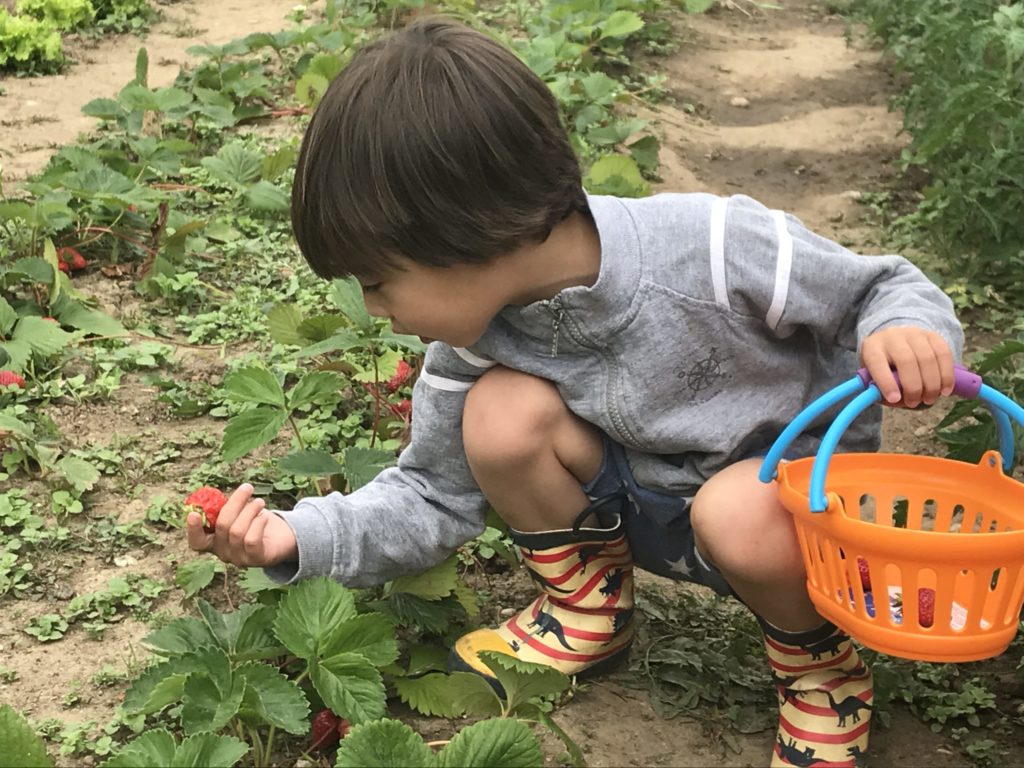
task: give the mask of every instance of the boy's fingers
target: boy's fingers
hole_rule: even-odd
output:
[[[229,530],[229,541],[233,551],[242,551],[245,547],[245,540],[255,518],[265,506],[265,500],[258,498],[249,502],[236,517]]]
[[[265,564],[264,547],[264,532],[271,514],[262,511],[253,522],[244,538],[244,547],[246,559],[250,566],[260,566]]]
[[[900,389],[891,371],[889,356],[881,345],[866,345],[862,351],[863,363],[868,370],[872,379],[879,389],[884,399],[890,403],[896,403],[900,401],[901,397]]]
[[[253,492],[253,485],[243,482],[230,496],[219,513],[216,528],[216,534],[221,542],[226,543],[229,532],[236,518],[249,500]]]
[[[951,349],[939,333],[930,333],[929,342],[932,348],[939,367],[941,380],[941,392],[942,396],[948,396],[952,393],[955,382],[955,360]]]
[[[195,512],[191,512],[187,515],[186,522],[186,531],[188,544],[193,550],[200,551],[211,551],[215,535],[207,533],[203,530],[203,520],[201,515]]]
[[[929,338],[923,334],[912,338],[908,342],[916,358],[916,363],[920,384],[917,402],[911,403],[912,407],[921,402],[929,405],[933,404],[941,394],[942,386],[942,380],[939,363],[936,357]]]

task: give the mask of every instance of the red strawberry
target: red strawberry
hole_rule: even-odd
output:
[[[201,487],[188,496],[185,502],[186,508],[195,507],[204,514],[208,524],[204,526],[204,531],[213,534],[219,513],[227,499],[226,495],[219,490],[211,487]],[[187,509],[188,513],[192,509]]]
[[[348,720],[342,718],[339,722],[337,727],[337,731],[341,739],[346,738],[349,732],[350,728],[350,724]]]
[[[407,417],[411,414],[412,406],[411,400],[407,399],[403,399],[394,405],[393,409],[396,414],[402,417]]]
[[[411,367],[404,359],[399,361],[395,374],[387,381],[386,388],[388,392],[393,393],[399,389],[406,381],[409,377],[412,371]]]
[[[922,627],[929,627],[933,625],[934,621],[935,599],[935,591],[930,588],[919,588],[919,622]]]
[[[323,709],[315,715],[312,722],[312,736],[313,740],[309,750],[329,748],[337,743],[340,738],[347,734],[347,722],[328,709]],[[344,723],[345,733],[341,733],[341,728]]]
[[[0,387],[5,387],[10,385],[14,385],[18,388],[23,389],[25,386],[25,381],[23,377],[11,370],[0,370]]]
[[[858,568],[860,575],[862,587],[865,592],[870,591],[871,587],[869,568],[867,561],[863,557],[858,557],[857,562]]]
[[[59,269],[66,274],[70,274],[71,270],[70,266],[67,262],[60,260],[58,264]]]
[[[72,271],[78,271],[87,267],[88,263],[84,257],[74,248],[66,247],[61,247],[57,252],[59,262],[68,264]]]

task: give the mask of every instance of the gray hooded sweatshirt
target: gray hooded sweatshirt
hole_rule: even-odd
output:
[[[483,530],[487,503],[469,470],[460,433],[466,392],[487,369],[498,364],[554,382],[569,409],[622,445],[639,484],[668,493],[690,495],[712,475],[735,461],[767,449],[792,418],[815,397],[855,374],[861,341],[889,326],[913,325],[939,332],[959,359],[963,337],[950,300],[913,265],[900,256],[860,256],[807,230],[797,219],[743,196],[721,198],[706,194],[663,194],[642,199],[589,196],[589,204],[601,241],[601,266],[596,284],[566,288],[551,299],[503,309],[471,350],[436,342],[429,345],[423,371],[413,390],[412,438],[397,464],[354,493],[302,499],[293,510],[276,512],[295,530],[299,560],[265,569],[269,577],[282,584],[324,574],[352,587],[365,587],[431,567]],[[869,410],[848,432],[841,446],[847,450],[878,450],[881,409]],[[813,452],[830,419],[826,416],[793,446],[801,454]]]

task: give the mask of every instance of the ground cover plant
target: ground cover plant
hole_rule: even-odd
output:
[[[243,480],[282,508],[311,493],[358,488],[395,460],[410,427],[410,394],[424,346],[367,314],[353,281],[315,281],[296,254],[287,222],[288,191],[298,138],[310,111],[357,45],[420,11],[416,2],[351,2],[295,12],[284,30],[191,49],[192,61],[169,87],[151,87],[149,55],[140,49],[131,82],[84,108],[99,126],[89,138],[59,150],[43,171],[0,203],[0,417],[0,542],[0,605],[16,608],[22,599],[50,599],[52,607],[22,619],[19,631],[36,644],[59,644],[79,635],[104,639],[132,619],[149,624],[132,663],[91,683],[123,691],[123,700],[106,722],[28,721],[10,707],[0,707],[5,750],[26,765],[49,765],[90,759],[101,765],[292,765],[300,756],[335,765],[539,765],[545,752],[567,764],[583,764],[585,748],[569,735],[557,706],[579,690],[579,681],[495,655],[488,660],[506,692],[504,696],[470,675],[442,676],[447,644],[472,624],[496,619],[495,581],[506,581],[515,558],[496,518],[482,537],[430,572],[358,592],[321,579],[280,590],[255,571],[237,572],[208,557],[175,558],[169,579],[142,570],[141,552],[163,552],[164,533],[179,538],[189,495],[203,486],[224,492]],[[476,8],[462,3],[444,8],[503,36],[551,86],[563,109],[592,192],[647,195],[659,171],[659,131],[633,108],[664,95],[664,77],[634,63],[670,50],[669,10],[657,0],[546,0]],[[756,627],[742,611],[688,593],[670,598],[653,589],[641,595],[645,618],[629,681],[644,686],[661,714],[701,718],[710,738],[735,749],[735,735],[766,729],[773,700]],[[978,765],[998,764],[1023,715],[983,665],[964,670],[878,659],[880,720],[901,704],[954,737]],[[166,419],[154,439],[73,440],[74,407],[109,407],[128,386],[140,389]],[[123,574],[53,600],[65,555],[118,566]],[[100,493],[139,503],[142,513],[131,519],[99,513]],[[1016,388],[1016,342],[1008,340],[991,372]],[[962,444],[985,441],[983,421],[972,434],[949,422]],[[208,354],[211,366],[198,376],[181,361]],[[69,711],[88,692],[85,686],[66,693]],[[103,299],[121,309],[117,319],[101,309]],[[1019,681],[1022,670],[1000,668],[1000,675]],[[425,730],[415,716],[434,718]]]

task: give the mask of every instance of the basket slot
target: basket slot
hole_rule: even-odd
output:
[[[909,511],[911,506],[910,499],[904,495],[898,495],[893,497],[890,505],[890,516],[888,524],[893,527],[902,528],[907,528],[908,519],[910,515]]]
[[[1005,611],[1012,595],[1013,581],[1007,568],[1001,567],[992,571],[989,581],[988,592],[985,598],[985,602],[981,612],[980,621],[988,624],[990,629],[1004,623],[1001,618]]]
[[[923,526],[924,515],[926,507],[929,502],[922,498],[911,496],[906,499],[907,512],[903,519],[905,527],[909,530],[921,530]],[[934,501],[930,502],[934,507]],[[894,507],[896,506],[894,501]]]
[[[963,530],[967,532],[972,533],[979,533],[982,531],[984,524],[984,512],[978,510],[973,516],[971,525]]]
[[[935,596],[936,573],[930,569],[908,569],[904,575],[902,587],[900,591],[902,607],[902,621],[910,626],[931,627],[934,623],[935,612],[939,612],[939,605],[934,605],[934,613],[931,607],[927,607],[922,604],[924,600],[923,594],[925,590],[929,590],[931,596]],[[947,610],[938,615],[949,615]]]
[[[950,507],[940,505],[936,517],[935,530],[942,532],[961,532],[963,529],[963,524],[965,513],[965,507],[961,504],[957,504]]]
[[[878,576],[884,576],[879,583],[873,580],[872,587],[876,602],[876,610],[881,614],[886,614],[890,626],[899,626],[905,619],[901,607],[890,597],[895,594],[903,594],[905,590],[904,575],[901,569],[896,564],[886,564],[882,567],[873,569],[872,574]],[[881,605],[884,598],[885,606]]]
[[[872,523],[876,523],[876,500],[874,495],[867,493],[859,495],[859,516],[862,521]]]
[[[991,589],[992,571],[988,571],[978,574],[972,589],[967,608],[967,626],[971,629],[985,629],[982,625],[983,619],[989,612],[989,600],[994,596]],[[990,617],[988,622],[990,629],[992,621]]]
[[[922,517],[918,527],[922,530],[931,531],[936,530],[938,511],[940,506],[935,499],[929,498],[924,501],[922,507]]]
[[[1014,579],[1011,573],[1007,572],[1001,578],[1001,582],[1004,578],[1007,583],[1013,582],[1013,588],[1009,590],[1010,596],[1007,604],[1007,608],[1003,618],[1003,624],[1008,625],[1017,622],[1019,617],[1021,604],[1024,599],[1024,565],[1018,568]]]

